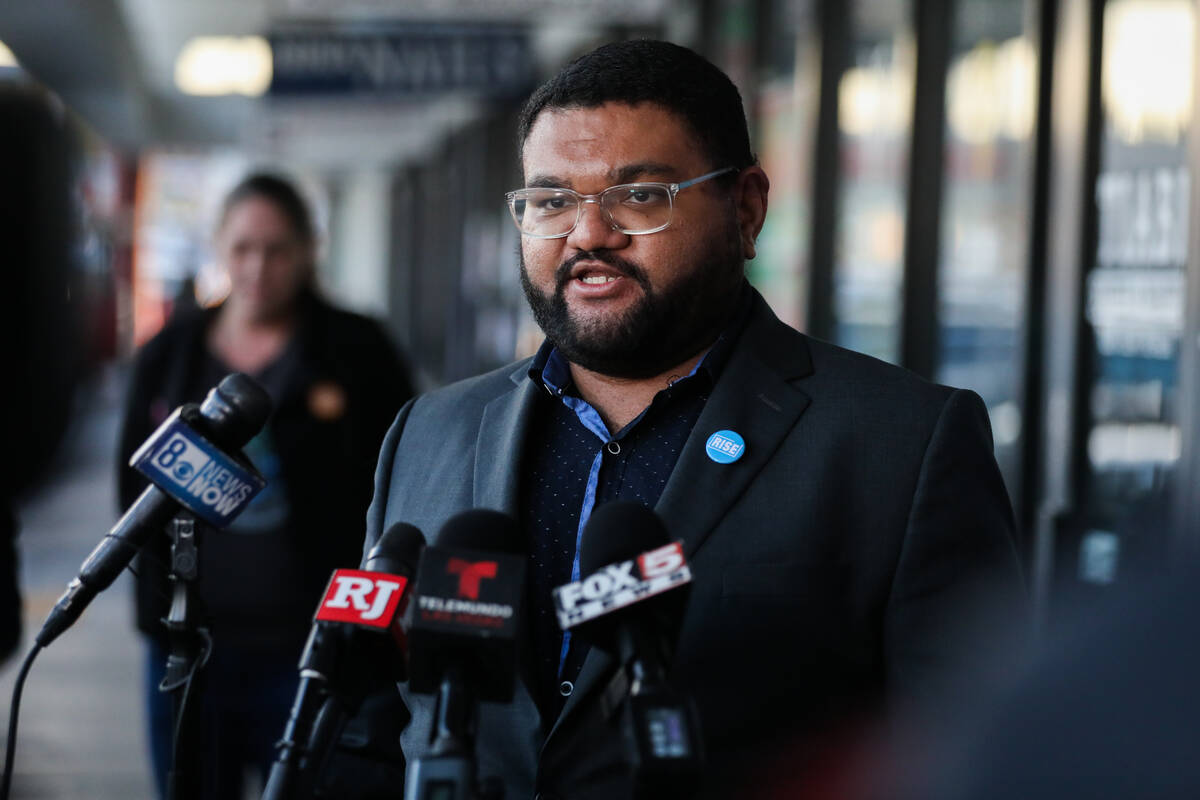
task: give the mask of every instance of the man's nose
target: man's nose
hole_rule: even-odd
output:
[[[603,249],[618,249],[627,245],[630,237],[614,227],[602,210],[598,202],[586,200],[582,205],[582,211],[576,227],[567,237],[567,245],[581,251]]]

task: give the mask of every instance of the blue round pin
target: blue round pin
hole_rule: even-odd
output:
[[[708,457],[716,463],[727,464],[737,461],[745,453],[745,440],[736,432],[729,430],[721,430],[712,434],[708,439],[705,446]]]

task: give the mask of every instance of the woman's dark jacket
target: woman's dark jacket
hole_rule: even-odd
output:
[[[380,444],[394,416],[413,391],[406,366],[378,324],[362,316],[339,310],[312,294],[304,294],[294,340],[295,362],[266,426],[280,460],[289,508],[289,541],[299,552],[304,596],[311,597],[310,616],[334,567],[355,567],[360,560],[366,509],[371,499],[373,475]],[[217,316],[217,309],[188,312],[173,320],[138,353],[131,376],[120,443],[118,485],[121,508],[128,508],[147,483],[127,465],[131,455],[169,412],[185,402],[199,402],[211,387],[197,384],[206,356],[206,332]],[[137,625],[146,634],[164,636],[162,621],[169,609],[170,587],[164,566],[170,557],[167,534],[153,537],[138,560]],[[345,400],[341,414],[330,411],[330,396]],[[311,617],[287,622],[303,634]],[[272,564],[263,563],[260,570],[272,570]]]

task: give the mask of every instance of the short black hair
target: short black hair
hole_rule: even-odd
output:
[[[639,39],[606,44],[576,59],[534,92],[525,104],[518,121],[518,155],[522,156],[525,142],[538,116],[547,109],[593,108],[611,102],[633,105],[648,103],[660,106],[682,118],[700,142],[715,169],[731,166],[741,169],[756,164],[756,159],[751,150],[745,114],[740,94],[728,76],[710,62],[690,49],[664,41]]]
[[[256,172],[245,177],[226,195],[221,207],[218,219],[218,227],[223,225],[233,207],[242,201],[252,197],[258,197],[273,203],[288,220],[295,234],[306,242],[312,243],[315,239],[315,231],[309,206],[293,182],[278,174],[267,172]]]

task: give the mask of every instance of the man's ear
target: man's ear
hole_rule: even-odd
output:
[[[736,208],[740,240],[743,258],[748,260],[756,257],[756,239],[764,223],[768,202],[769,180],[765,172],[758,166],[752,166],[742,170],[738,176],[733,195]]]

